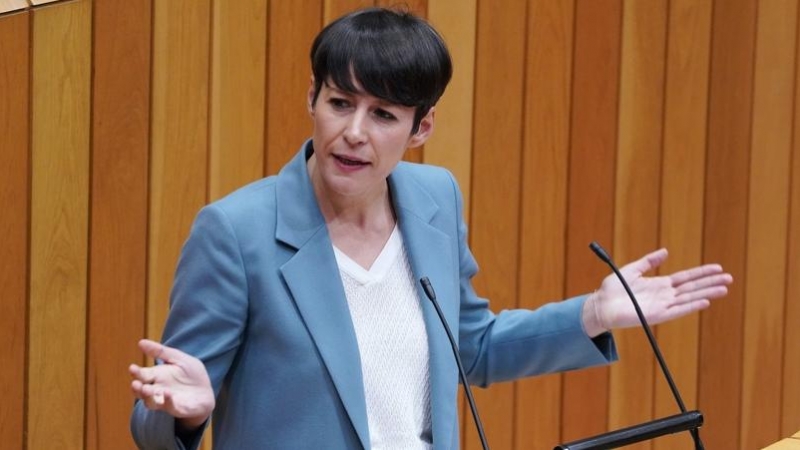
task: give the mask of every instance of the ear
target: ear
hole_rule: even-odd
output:
[[[417,132],[411,136],[408,147],[411,148],[415,148],[424,144],[431,135],[434,129],[435,107],[431,107],[427,113],[422,119],[419,125]]]
[[[316,94],[315,87],[315,79],[312,74],[310,78],[310,83],[307,94],[307,109],[309,113],[313,118],[314,115],[314,98]]]

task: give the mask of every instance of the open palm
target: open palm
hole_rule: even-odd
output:
[[[708,307],[711,300],[725,296],[727,292],[727,287],[732,281],[731,275],[724,272],[719,264],[708,264],[676,272],[670,275],[647,277],[644,274],[659,267],[666,259],[668,254],[666,249],[660,249],[624,266],[620,271],[637,299],[648,323],[655,324],[671,320]],[[611,274],[604,279],[599,290],[593,296],[593,305],[599,324],[606,329],[631,327],[640,325],[634,307],[617,275]]]
[[[128,368],[132,377],[131,388],[135,396],[143,401],[149,409],[164,411],[179,419],[183,419],[182,423],[189,427],[198,427],[209,417],[215,406],[214,393],[205,367],[199,359],[178,350],[144,338],[139,343],[139,348],[147,355],[155,359],[160,359],[163,363],[150,367],[143,367],[133,364]]]

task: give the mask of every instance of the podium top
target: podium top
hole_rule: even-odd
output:
[[[784,439],[773,444],[761,450],[800,450],[800,430],[791,437]]]

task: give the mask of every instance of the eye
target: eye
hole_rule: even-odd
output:
[[[342,110],[347,108],[350,106],[350,102],[344,99],[336,97],[332,97],[328,99],[328,103],[335,109],[338,110]]]
[[[379,108],[374,111],[375,115],[382,120],[387,121],[392,121],[396,120],[396,116],[382,108]]]

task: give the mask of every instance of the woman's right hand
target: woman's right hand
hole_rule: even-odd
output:
[[[134,395],[141,400],[148,409],[164,411],[176,418],[181,426],[186,429],[195,429],[201,426],[210,416],[215,406],[215,398],[208,374],[203,363],[198,359],[181,351],[147,339],[141,339],[138,344],[143,353],[155,359],[159,359],[164,363],[149,367],[142,367],[132,363],[129,369],[132,379],[131,388]]]

